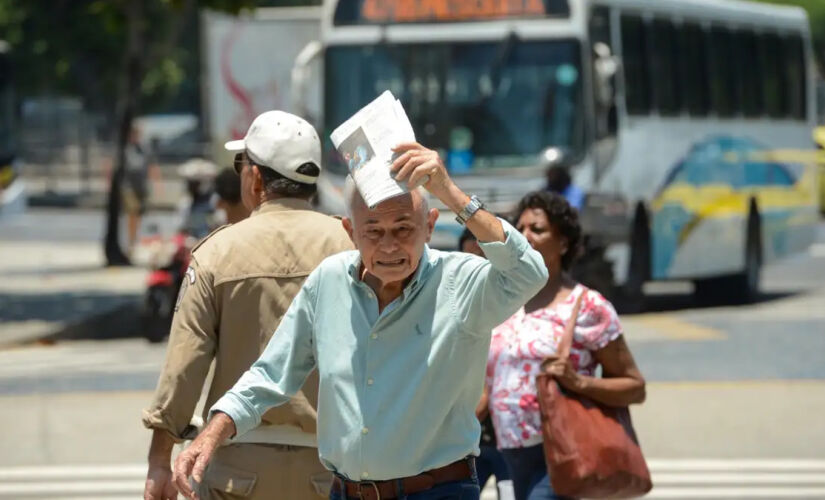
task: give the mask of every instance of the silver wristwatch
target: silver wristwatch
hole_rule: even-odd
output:
[[[479,210],[483,209],[484,205],[478,197],[474,195],[472,195],[469,202],[467,204],[458,214],[457,212],[456,221],[464,226],[468,220]]]

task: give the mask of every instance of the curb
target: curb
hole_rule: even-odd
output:
[[[70,340],[109,340],[123,338],[139,337],[140,311],[140,299],[116,306],[108,311],[92,315],[64,326],[53,333],[44,336],[38,341],[47,342],[52,342]]]
[[[0,338],[0,349],[4,349],[41,343],[48,344],[60,341],[75,340],[108,340],[137,337],[141,336],[139,329],[141,301],[136,296],[135,299],[112,307],[108,310],[70,321],[62,322],[55,322],[54,326],[41,333],[34,333],[29,336],[7,339]]]
[[[106,194],[88,194],[50,193],[43,193],[41,194],[30,194],[28,197],[28,206],[35,208],[80,208],[105,210],[108,202]],[[147,203],[147,210],[156,211],[175,211],[177,208],[175,204],[171,202],[158,202],[156,201]]]

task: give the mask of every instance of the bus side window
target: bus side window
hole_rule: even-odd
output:
[[[670,20],[660,19],[655,19],[650,25],[651,55],[651,62],[653,78],[653,95],[655,102],[655,108],[663,115],[670,116],[678,114],[682,111],[682,98],[679,77],[676,67],[676,63],[679,59],[676,52],[676,33],[674,25]]]
[[[618,112],[616,102],[616,80],[621,64],[613,48],[613,33],[611,19],[611,11],[605,7],[593,7],[589,24],[589,32],[593,73],[594,121],[593,127],[595,140],[592,148],[595,166],[595,177],[599,178],[604,171],[613,161],[617,152]]]
[[[741,30],[734,33],[733,42],[737,76],[737,83],[739,87],[740,108],[746,117],[757,117],[762,115],[764,110],[761,72],[757,48],[756,36],[753,32]]]
[[[688,111],[691,116],[707,116],[709,109],[707,68],[708,64],[707,47],[703,29],[698,24],[691,22],[682,23],[678,38],[679,53],[683,56],[679,58],[680,64],[680,75],[685,91],[685,99]]]
[[[789,113],[792,118],[799,120],[805,120],[807,113],[806,105],[807,99],[806,95],[807,91],[805,68],[805,59],[803,42],[801,37],[797,35],[793,35],[786,38],[783,45],[784,51],[784,68],[787,74],[786,78],[788,95]]]
[[[772,118],[785,118],[788,114],[788,101],[787,97],[784,64],[782,57],[782,46],[780,37],[775,34],[763,34],[758,37],[758,45],[760,61],[764,79],[763,96],[767,114]]]
[[[734,74],[735,69],[733,64],[732,47],[732,39],[730,31],[725,27],[715,26],[710,29],[709,35],[710,39],[711,99],[711,109],[720,117],[730,117],[736,114],[737,101]]]
[[[593,89],[596,118],[596,130],[595,135],[597,140],[615,136],[617,131],[617,113],[615,101],[616,93],[616,75],[619,65],[612,46],[610,11],[604,7],[594,7],[592,11],[589,26],[591,53],[593,60]]]
[[[650,73],[647,61],[648,45],[647,36],[643,19],[637,15],[621,14],[621,33],[625,104],[629,115],[645,115],[651,112],[650,86]]]

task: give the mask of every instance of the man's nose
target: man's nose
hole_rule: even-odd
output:
[[[398,240],[390,231],[386,231],[382,236],[379,241],[379,246],[383,251],[390,250],[395,250],[398,246]]]

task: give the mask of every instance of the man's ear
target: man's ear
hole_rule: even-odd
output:
[[[433,208],[428,211],[427,218],[427,238],[426,240],[428,244],[431,239],[434,229],[436,223],[438,219],[439,213],[438,209]]]
[[[252,188],[254,193],[256,197],[264,192],[264,183],[262,175],[258,166],[259,165],[251,165],[252,183]]]
[[[342,217],[341,222],[343,227],[348,234],[351,240],[357,249],[357,243],[354,238],[353,223],[351,219],[347,217]]]

